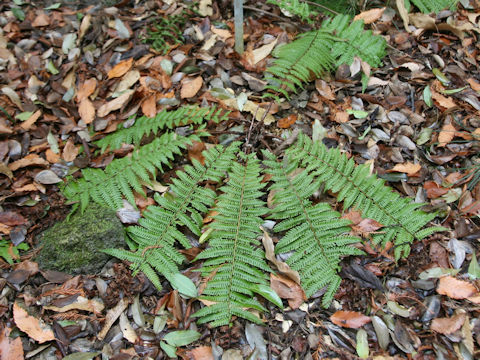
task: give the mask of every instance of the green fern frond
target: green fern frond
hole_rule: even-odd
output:
[[[312,17],[317,16],[321,12],[332,17],[337,13],[354,16],[356,7],[356,0],[315,0],[308,3],[301,0],[267,0],[267,3],[276,5],[281,9],[289,14],[298,16],[301,20],[311,24],[313,23]]]
[[[287,155],[297,167],[303,166],[325,185],[326,190],[336,193],[337,200],[344,202],[344,210],[352,207],[362,212],[362,217],[374,219],[384,226],[379,233],[372,235],[374,243],[385,245],[388,241],[392,241],[396,247],[394,251],[396,259],[407,256],[410,251],[410,245],[415,239],[420,240],[435,231],[444,230],[440,227],[421,230],[425,225],[435,218],[435,213],[426,213],[418,209],[424,204],[412,203],[410,199],[402,197],[384,184],[384,180],[370,174],[369,167],[365,165],[356,166],[353,160],[348,158],[337,149],[328,149],[320,142],[314,142],[302,133],[297,142],[287,150]]]
[[[266,88],[282,94],[288,98],[288,91],[296,92],[299,88],[303,88],[303,84],[345,63],[350,65],[356,55],[373,66],[378,66],[385,53],[385,41],[382,37],[373,35],[371,31],[363,31],[363,21],[359,20],[350,24],[350,18],[345,15],[339,15],[334,18],[325,22],[320,29],[302,34],[294,41],[275,50],[274,55],[276,59],[273,66],[267,68],[266,80],[270,83]],[[270,93],[265,96],[272,96]]]
[[[184,10],[180,15],[171,15],[164,17],[158,17],[155,24],[147,31],[147,35],[143,38],[143,42],[151,45],[155,50],[165,54],[169,51],[172,45],[181,44],[185,41],[182,35],[182,29],[185,24],[188,17],[188,15]]]
[[[455,9],[459,1],[460,0],[411,0],[412,3],[422,12],[427,14],[432,12],[437,13],[440,11],[448,8],[452,10]]]
[[[281,9],[291,14],[299,17],[302,21],[306,21],[307,23],[311,23],[314,21],[310,18],[319,14],[306,3],[300,0],[267,0],[267,3],[270,4],[277,5]]]
[[[168,166],[173,158],[194,141],[199,141],[201,136],[205,136],[209,133],[200,131],[187,137],[180,136],[172,132],[165,133],[147,145],[140,147],[129,156],[113,160],[104,170],[89,168],[82,170],[82,178],[69,181],[62,191],[66,198],[70,201],[79,203],[82,212],[92,200],[99,204],[106,205],[114,210],[122,207],[122,198],[126,199],[131,205],[135,206],[134,190],[146,197],[141,182],[150,184],[155,175],[157,170],[163,171],[163,166]]]
[[[178,265],[184,261],[184,256],[180,254],[174,246],[177,241],[185,248],[190,248],[190,244],[185,234],[177,228],[184,225],[197,235],[201,235],[202,215],[213,205],[216,195],[213,190],[200,186],[199,183],[207,180],[220,181],[231,166],[239,147],[239,142],[234,142],[229,147],[217,146],[203,153],[205,160],[205,165],[201,165],[198,161],[194,160],[192,166],[186,166],[183,171],[177,172],[177,178],[170,187],[174,196],[162,197],[157,194],[154,196],[159,206],[149,206],[139,221],[139,225],[128,227],[127,232],[131,240],[136,244],[137,250],[132,252],[125,250],[119,251],[114,249],[107,252],[111,255],[132,262],[131,268],[136,272],[140,270],[160,289],[160,281],[156,282],[159,274],[167,276],[178,272]],[[149,266],[148,270],[153,269],[147,273],[143,269],[145,263]]]
[[[213,326],[227,325],[231,322],[231,318],[235,315],[256,323],[262,321],[244,309],[256,309],[264,312],[264,307],[253,297],[258,291],[258,285],[268,286],[266,273],[271,272],[265,261],[265,254],[259,247],[257,238],[260,234],[260,226],[263,222],[261,216],[268,213],[264,203],[260,198],[264,195],[261,189],[266,185],[261,183],[260,168],[259,163],[253,154],[248,155],[240,154],[246,166],[234,162],[229,175],[228,185],[222,187],[223,194],[219,196],[216,209],[218,214],[210,227],[214,229],[209,242],[209,247],[197,256],[197,259],[206,259],[201,271],[203,276],[209,279],[201,298],[214,302],[214,304],[203,308],[193,315],[199,318],[199,323],[209,323]]]
[[[163,110],[156,115],[155,117],[151,118],[143,116],[137,119],[134,125],[128,128],[123,128],[97,141],[96,145],[100,147],[102,154],[108,147],[111,150],[119,149],[123,144],[130,144],[139,145],[143,137],[152,134],[156,134],[159,130],[166,129],[172,129],[176,127],[193,124],[201,124],[210,121],[218,123],[227,119],[228,112],[223,111],[214,107],[201,108],[197,106],[185,106],[173,111]]]
[[[362,251],[348,245],[361,241],[358,237],[348,236],[350,220],[340,219],[340,214],[332,210],[328,203],[320,203],[313,205],[309,199],[320,186],[320,179],[315,179],[306,169],[298,173],[297,163],[288,161],[278,162],[272,153],[264,150],[265,164],[272,175],[273,184],[269,190],[275,192],[271,218],[282,221],[273,228],[275,232],[287,232],[274,249],[278,253],[286,253],[290,251],[295,251],[287,260],[287,264],[299,272],[302,286],[308,298],[323,287],[327,285],[327,290],[322,299],[322,306],[328,307],[342,280],[338,274],[341,256],[362,254]]]

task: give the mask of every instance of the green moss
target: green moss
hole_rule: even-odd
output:
[[[41,234],[39,239],[42,248],[35,259],[41,268],[60,271],[72,274],[93,274],[99,272],[108,260],[109,256],[100,251],[107,248],[115,248],[125,246],[123,225],[116,216],[115,211],[92,204],[82,215],[79,211],[69,219],[55,225]]]

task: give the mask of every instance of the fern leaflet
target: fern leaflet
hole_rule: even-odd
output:
[[[169,129],[190,124],[200,124],[209,121],[213,121],[216,123],[226,120],[228,113],[214,107],[202,108],[195,106],[185,106],[174,111],[162,110],[155,117],[151,118],[143,116],[137,119],[134,125],[128,128],[123,128],[118,130],[112,134],[96,141],[96,145],[100,147],[103,153],[108,147],[112,150],[118,149],[124,144],[133,144],[138,145],[144,136],[157,133],[158,131],[166,128]]]
[[[325,188],[335,193],[338,201],[344,201],[344,210],[353,207],[362,212],[362,217],[374,219],[384,226],[381,233],[373,234],[373,241],[384,245],[389,241],[393,241],[395,245],[394,255],[396,259],[408,256],[410,249],[410,245],[415,239],[420,240],[434,232],[444,230],[441,226],[421,229],[435,217],[434,213],[428,214],[418,209],[424,205],[413,203],[407,198],[403,198],[389,187],[384,184],[384,180],[370,174],[368,166],[364,165],[356,166],[353,160],[348,158],[337,149],[328,149],[320,142],[314,142],[306,136],[301,134],[297,143],[287,150],[287,154],[296,166],[303,166],[315,176],[320,181],[325,184]]]
[[[260,323],[259,319],[245,309],[255,309],[264,312],[264,308],[254,297],[254,293],[260,293],[259,287],[268,287],[266,273],[271,271],[265,261],[265,256],[263,250],[256,248],[259,244],[257,238],[260,233],[259,227],[263,222],[261,216],[267,213],[266,205],[259,198],[264,194],[260,190],[266,185],[261,183],[259,163],[254,154],[248,155],[241,153],[241,157],[246,161],[245,167],[238,163],[234,163],[230,172],[228,184],[222,187],[223,194],[219,196],[216,210],[218,214],[210,227],[214,229],[208,248],[197,256],[197,259],[206,259],[201,270],[203,276],[209,279],[201,298],[215,303],[203,308],[193,315],[199,318],[199,323],[209,323],[213,326],[227,325],[231,322],[231,318],[235,315],[256,323]]]
[[[162,197],[155,193],[155,199],[159,206],[149,206],[144,213],[144,217],[139,220],[139,226],[132,226],[127,229],[127,233],[138,249],[134,251],[111,249],[104,251],[118,258],[132,262],[131,268],[136,272],[140,270],[148,277],[157,288],[161,289],[158,272],[169,279],[170,275],[178,272],[178,265],[184,261],[184,257],[173,246],[176,241],[186,248],[190,248],[190,244],[187,238],[177,227],[185,226],[198,236],[201,232],[202,218],[201,214],[205,213],[213,205],[216,194],[213,190],[199,186],[200,182],[207,180],[220,181],[231,165],[240,143],[234,143],[227,147],[217,146],[203,153],[205,160],[205,165],[201,165],[198,161],[194,160],[192,166],[186,166],[184,170],[177,172],[178,179],[174,179],[171,188],[174,196]]]
[[[315,179],[306,169],[298,173],[297,163],[285,161],[281,164],[272,153],[264,151],[264,164],[268,166],[268,170],[272,175],[273,184],[269,190],[275,192],[271,218],[282,221],[273,228],[275,232],[287,231],[286,235],[280,240],[275,249],[276,253],[285,253],[294,250],[294,254],[287,259],[287,263],[295,270],[299,271],[301,282],[308,298],[322,287],[327,285],[327,290],[322,299],[322,306],[328,307],[341,282],[341,277],[337,274],[341,257],[347,255],[359,255],[363,252],[349,245],[360,241],[358,237],[348,236],[350,220],[340,218],[340,214],[332,209],[328,203],[320,203],[313,205],[309,199],[320,186],[320,179]]]
[[[460,0],[411,0],[414,5],[422,12],[427,14],[433,12],[437,13],[440,11],[448,8],[454,10],[459,1]]]
[[[71,179],[63,189],[63,193],[69,201],[77,202],[73,208],[73,212],[79,205],[82,213],[90,201],[105,205],[113,209],[122,208],[122,200],[124,196],[129,203],[135,206],[135,201],[133,190],[146,197],[142,186],[141,181],[150,184],[158,168],[161,172],[165,165],[169,165],[175,154],[180,154],[182,149],[184,149],[194,141],[199,141],[201,136],[205,136],[209,133],[200,131],[187,137],[179,136],[172,132],[168,132],[157,138],[149,144],[138,148],[129,156],[113,160],[104,170],[100,169],[87,168],[82,170],[83,177],[76,180]]]

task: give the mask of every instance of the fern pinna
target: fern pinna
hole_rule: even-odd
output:
[[[420,240],[433,233],[445,229],[439,226],[421,229],[437,215],[433,213],[426,213],[418,209],[424,204],[412,203],[410,199],[402,197],[384,184],[384,180],[370,173],[369,167],[365,165],[356,166],[353,160],[341,153],[339,149],[327,149],[322,142],[314,142],[307,136],[301,134],[297,142],[287,150],[286,155],[298,167],[303,166],[324,184],[326,189],[336,193],[338,201],[344,201],[344,210],[353,207],[362,212],[362,218],[372,218],[384,226],[378,234],[372,234],[374,243],[385,245],[388,241],[393,241],[395,246],[394,254],[396,259],[409,254],[410,250],[410,245],[415,239]]]
[[[153,118],[143,116],[137,119],[134,125],[128,128],[123,128],[95,142],[95,144],[101,148],[102,153],[108,148],[111,150],[119,149],[123,144],[130,144],[139,145],[143,137],[152,134],[156,134],[159,130],[168,129],[172,129],[176,127],[193,124],[201,124],[210,121],[217,123],[226,120],[229,113],[215,107],[184,106],[173,111],[169,110],[162,110]]]
[[[208,248],[198,255],[196,259],[206,259],[201,269],[201,273],[207,280],[207,285],[200,298],[213,303],[198,311],[193,315],[199,318],[199,323],[209,323],[213,326],[227,325],[231,322],[232,316],[238,316],[259,324],[261,320],[245,309],[255,309],[261,311],[266,309],[254,298],[254,294],[260,294],[265,297],[269,294],[273,297],[272,301],[281,305],[281,301],[269,287],[267,274],[271,271],[266,263],[264,251],[260,247],[257,238],[260,234],[260,226],[263,222],[261,216],[268,212],[264,202],[260,199],[263,195],[262,189],[266,185],[261,182],[259,161],[255,158],[255,154],[246,155],[240,153],[241,158],[245,161],[245,166],[238,163],[233,163],[229,176],[228,184],[220,188],[223,192],[218,199],[216,209],[217,213],[211,226],[213,230]]]
[[[131,204],[135,206],[134,190],[140,194],[146,196],[142,186],[142,182],[150,184],[156,173],[157,168],[161,172],[164,166],[169,166],[175,154],[181,154],[181,149],[184,149],[194,141],[199,141],[201,136],[205,136],[209,134],[201,130],[187,137],[177,135],[173,132],[168,132],[157,138],[149,144],[139,147],[129,156],[113,160],[104,170],[100,169],[87,168],[82,170],[82,177],[75,180],[71,179],[63,189],[63,193],[69,201],[76,202],[73,209],[74,211],[79,205],[82,212],[90,201],[116,209],[121,209],[123,196]]]
[[[132,226],[127,229],[128,236],[135,244],[137,250],[133,251],[118,249],[108,249],[107,253],[118,258],[132,262],[131,268],[135,271],[141,270],[152,282],[157,288],[161,289],[158,273],[170,280],[173,274],[178,273],[178,265],[184,261],[184,257],[175,249],[174,245],[177,241],[185,248],[191,248],[190,244],[183,232],[178,229],[179,226],[185,226],[195,234],[199,236],[201,232],[202,216],[213,205],[216,194],[213,190],[200,186],[199,183],[208,180],[219,182],[230,167],[240,144],[236,142],[227,147],[217,146],[203,153],[205,160],[205,166],[193,159],[193,165],[185,167],[184,171],[177,172],[177,177],[170,186],[173,196],[154,196],[159,206],[149,206],[139,221],[139,226]]]
[[[295,252],[287,259],[287,263],[300,274],[302,286],[308,298],[323,287],[327,285],[327,290],[323,296],[322,305],[328,307],[341,282],[341,278],[338,274],[341,257],[348,255],[358,255],[364,253],[349,245],[359,242],[359,238],[348,235],[350,221],[346,219],[340,219],[340,214],[332,209],[328,203],[319,203],[314,205],[309,199],[320,186],[320,179],[314,179],[313,175],[306,170],[298,171],[297,162],[289,162],[287,157],[283,162],[278,162],[272,153],[264,150],[265,164],[272,175],[273,184],[270,189],[274,193],[272,214],[270,218],[281,221],[274,226],[274,232],[286,232],[275,248],[276,253],[282,253]]]
[[[429,13],[433,12],[437,13],[440,11],[448,8],[452,10],[456,7],[459,1],[460,0],[412,0],[412,3],[424,13]]]
[[[276,58],[273,66],[267,68],[266,80],[270,82],[266,88],[282,94],[288,99],[288,91],[296,92],[298,88],[302,88],[304,83],[316,78],[342,64],[351,64],[356,55],[372,66],[378,66],[385,53],[385,41],[382,37],[373,35],[371,31],[363,31],[363,21],[359,20],[350,23],[350,17],[345,15],[337,15],[334,19],[325,21],[320,29],[302,34],[297,39],[290,43],[282,46],[275,50],[273,54]]]

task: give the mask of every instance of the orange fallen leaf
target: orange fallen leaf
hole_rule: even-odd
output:
[[[203,84],[203,80],[201,76],[199,76],[191,80],[189,79],[183,82],[181,90],[181,98],[190,98],[196,95],[201,88]]]
[[[401,164],[397,164],[391,169],[386,171],[389,172],[398,172],[405,173],[409,176],[413,176],[420,171],[422,165],[418,164],[414,164],[410,162],[406,162],[408,163]]]
[[[474,285],[466,281],[459,280],[451,276],[440,277],[439,283],[437,287],[437,293],[442,295],[446,295],[451,298],[456,299],[464,299],[472,296],[478,292]]]
[[[53,163],[57,163],[60,159],[60,155],[55,153],[50,149],[47,149],[45,152],[45,154],[47,161],[53,164]]]
[[[319,79],[318,78],[315,82],[315,86],[320,96],[328,100],[335,100],[336,97],[334,92],[331,87],[330,87],[326,81]]]
[[[449,97],[447,97],[433,90],[431,90],[432,94],[432,98],[436,101],[441,108],[448,109],[452,108],[457,106],[453,99]]]
[[[133,58],[128,58],[130,59],[124,60],[122,61],[117,64],[107,73],[108,79],[120,77],[127,73],[127,72],[132,66],[133,62]]]
[[[290,114],[288,116],[278,120],[277,125],[280,129],[281,128],[285,129],[291,127],[297,120],[298,116],[295,114]]]
[[[281,298],[287,299],[289,306],[293,309],[297,309],[306,299],[303,289],[296,283],[292,280],[284,276],[280,275],[274,275],[272,272],[270,275],[270,286],[279,296]]]
[[[42,321],[42,320],[28,314],[26,310],[21,307],[16,301],[13,306],[13,314],[15,323],[21,331],[25,332],[29,337],[40,343],[43,343],[49,341],[56,339],[51,328]]]
[[[212,352],[212,348],[209,346],[200,346],[189,351],[190,355],[193,360],[214,360],[214,357]]]
[[[343,111],[339,111],[335,113],[334,117],[334,121],[338,123],[343,123],[348,122],[349,118],[349,114],[347,112]]]
[[[367,218],[366,219],[362,219],[358,224],[352,226],[352,230],[357,233],[360,234],[365,235],[376,231],[384,226],[380,223],[373,219]]]
[[[123,93],[123,94],[116,98],[106,103],[99,107],[97,111],[97,115],[100,117],[104,117],[107,115],[112,111],[117,110],[123,107],[128,102],[135,91],[136,90],[128,90]]]
[[[90,124],[95,118],[95,108],[92,103],[88,98],[81,99],[78,109],[79,114],[81,118],[85,123],[86,124]]]
[[[472,89],[473,90],[479,92],[480,92],[480,83],[476,81],[476,80],[472,78],[468,78],[467,81]]]
[[[433,181],[426,181],[424,184],[424,189],[426,190],[427,196],[430,199],[434,199],[439,197],[447,193],[448,189],[443,188]]]
[[[192,146],[191,144],[188,148],[188,156],[190,160],[194,159],[198,161],[203,165],[204,165],[205,161],[205,159],[202,153],[206,148],[205,144],[202,142],[193,141]]]
[[[438,145],[439,147],[443,147],[445,146],[452,141],[455,136],[456,130],[454,126],[450,123],[445,123],[442,128],[442,129],[439,134],[438,139]]]
[[[10,335],[11,329],[7,327],[3,328],[0,327],[0,355],[3,360],[24,360],[24,354],[22,342],[20,337],[11,338]]]
[[[62,156],[64,160],[68,162],[70,161],[74,161],[76,158],[79,152],[79,148],[74,145],[74,142],[72,138],[69,138],[66,143],[63,149]]]
[[[449,318],[448,317],[442,318],[436,318],[432,320],[431,325],[431,330],[446,335],[451,334],[460,329],[464,323],[466,319],[466,313],[461,313],[456,315]]]
[[[37,13],[37,15],[34,20],[33,20],[31,25],[34,27],[42,27],[50,25],[50,18],[45,12],[41,11]]]
[[[370,24],[378,20],[383,14],[386,8],[384,7],[382,8],[376,8],[366,11],[364,11],[354,17],[354,20],[363,20],[365,25],[366,24]]]
[[[97,84],[97,80],[94,78],[90,78],[80,85],[79,86],[76,97],[79,102],[93,94],[96,88]]]
[[[38,110],[30,116],[27,120],[23,122],[20,126],[23,130],[29,130],[33,125],[40,117],[42,115],[42,111],[40,110]]]
[[[370,317],[364,315],[358,312],[352,311],[336,311],[329,319],[335,324],[342,327],[353,328],[359,328],[371,321]]]
[[[156,96],[157,95],[153,94],[152,95],[145,99],[142,104],[141,107],[142,111],[145,116],[153,118],[156,114]]]

